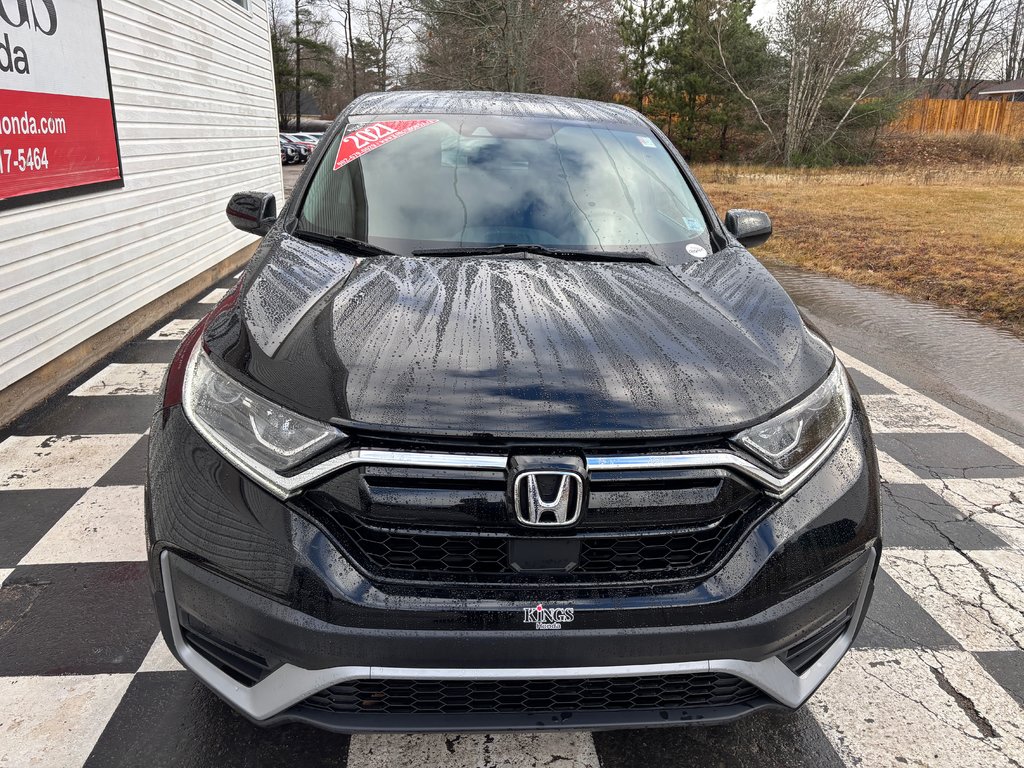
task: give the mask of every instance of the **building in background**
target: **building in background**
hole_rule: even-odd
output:
[[[1024,78],[1013,80],[987,86],[982,89],[978,92],[979,97],[1014,102],[1024,102]]]
[[[233,228],[223,213],[233,190],[264,190],[283,196],[275,93],[266,0],[85,0],[55,2],[4,0],[0,23],[0,424],[6,423],[186,299],[246,261],[257,240]]]

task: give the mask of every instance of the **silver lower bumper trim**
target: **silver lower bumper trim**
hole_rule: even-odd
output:
[[[780,659],[773,657],[757,662],[727,659],[655,664],[551,668],[421,668],[358,666],[341,666],[312,670],[302,668],[286,663],[251,688],[240,684],[203,657],[184,640],[178,622],[168,552],[161,555],[161,569],[172,637],[176,652],[182,663],[225,700],[255,720],[265,720],[302,701],[309,696],[335,684],[358,679],[451,680],[477,680],[597,678],[716,672],[732,674],[751,683],[782,704],[794,708],[804,703],[835,667],[851,645],[866,601],[876,554],[872,547],[869,552],[865,578],[849,627],[821,656],[810,668],[800,675],[793,673]]]

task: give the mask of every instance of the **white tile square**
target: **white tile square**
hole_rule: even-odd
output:
[[[154,642],[142,663],[139,672],[152,672],[181,671],[185,669],[170,652],[161,634],[158,634]]]
[[[216,304],[220,302],[227,293],[227,289],[219,288],[211,291],[198,302],[202,304]]]
[[[0,569],[0,588],[6,579],[13,571],[13,569]]]
[[[863,373],[896,394],[926,405],[931,413],[940,415],[944,422],[956,424],[959,430],[976,438],[995,450],[1000,452],[1015,462],[1024,466],[1024,446],[1019,445],[993,432],[907,386],[889,376],[837,349],[837,354],[844,364]]]
[[[946,501],[956,507],[973,521],[986,527],[1008,544],[1024,553],[1024,479],[1012,478],[952,479],[926,480],[927,486]]]
[[[13,490],[57,488],[88,488],[96,483],[141,437],[137,434],[105,434],[100,435],[40,436],[12,436],[0,443],[0,489]]]
[[[902,464],[884,452],[880,450],[876,452],[878,460],[880,477],[883,482],[895,484],[915,484],[922,483],[923,480]]]
[[[955,766],[959,768],[991,768],[995,766],[1020,766],[1019,759],[1024,752],[1024,722],[1019,705],[990,677],[970,653],[921,649],[852,649],[807,705],[847,766]]]
[[[146,559],[143,498],[144,486],[104,486],[90,488],[61,518],[24,557],[20,564],[29,565],[59,563],[141,561]]]
[[[873,433],[929,433],[960,432],[959,422],[933,406],[933,401],[919,395],[897,394],[877,394],[863,396]]]
[[[74,768],[84,764],[132,680],[132,674],[86,676],[0,677],[0,766],[43,768]]]
[[[1011,549],[991,550],[974,550],[965,554],[952,550],[921,550],[898,548],[883,549],[882,566],[907,594],[922,606],[938,624],[968,651],[1017,650],[1024,642],[1024,555]]]
[[[195,325],[198,321],[194,319],[174,319],[152,334],[148,339],[157,341],[166,340],[181,341]]]
[[[558,732],[519,732],[486,734],[468,733],[459,735],[438,733],[426,734],[361,734],[352,736],[349,750],[350,764],[365,768],[421,768],[477,768],[481,766],[518,766],[530,768],[548,765],[554,768],[599,768],[599,762],[592,736],[589,732],[562,731]]]
[[[153,395],[158,393],[168,365],[164,363],[125,364],[115,363],[109,365],[70,393],[71,396],[145,395]]]

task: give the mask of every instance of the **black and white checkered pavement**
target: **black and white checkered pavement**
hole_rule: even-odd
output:
[[[863,394],[875,429],[883,476],[886,549],[870,615],[854,649],[801,713],[761,714],[728,726],[600,733],[338,736],[296,726],[261,730],[234,713],[173,660],[158,636],[144,565],[143,502],[147,434],[161,379],[178,340],[223,294],[229,281],[126,346],[61,395],[0,433],[0,768],[179,765],[254,766],[581,766],[794,765],[821,766],[1021,766],[1024,756],[1024,449],[855,359],[844,357]]]

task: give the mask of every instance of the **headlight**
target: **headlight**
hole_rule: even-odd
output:
[[[189,420],[206,439],[237,467],[264,484],[274,482],[269,474],[295,467],[346,436],[333,426],[313,420],[284,408],[249,390],[217,368],[197,342],[186,372],[183,390],[183,408]]]
[[[845,373],[837,360],[830,374],[820,386],[801,402],[764,423],[739,433],[734,440],[781,472],[788,472],[813,455],[848,425],[852,411],[851,396]]]

